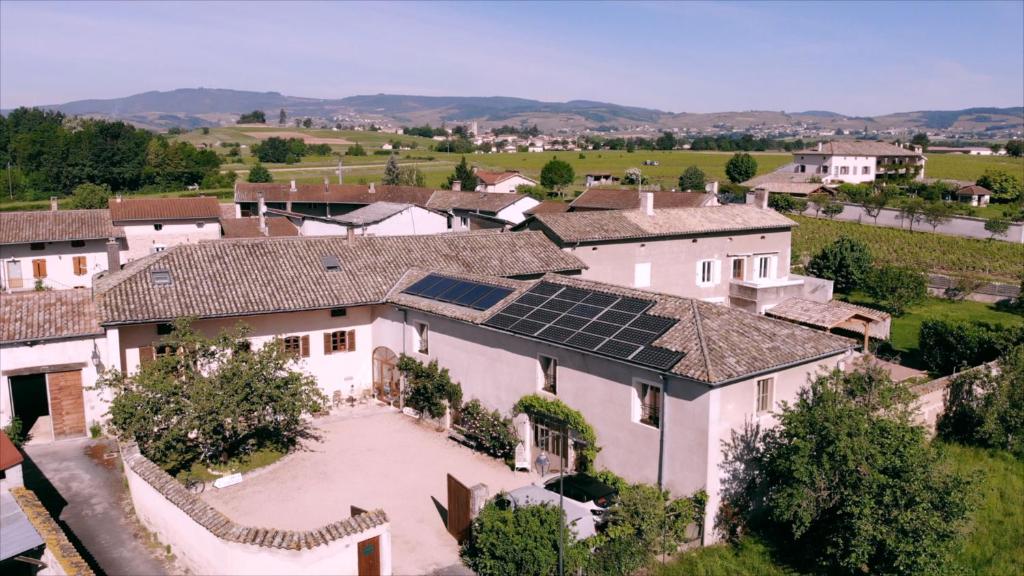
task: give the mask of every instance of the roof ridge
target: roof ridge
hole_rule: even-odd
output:
[[[697,303],[696,299],[691,299],[690,302],[692,311],[694,318],[694,325],[697,332],[697,337],[705,367],[708,382],[712,382],[716,381],[712,377],[712,367],[704,336],[702,326],[702,320]]]

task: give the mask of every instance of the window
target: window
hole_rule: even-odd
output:
[[[426,323],[416,322],[414,324],[416,339],[416,348],[419,353],[424,354],[429,354],[429,327]]]
[[[839,172],[841,175],[848,175],[849,173],[849,167],[845,166],[841,166],[843,167],[840,167]]]
[[[166,245],[160,244],[154,244],[151,248],[151,253],[157,253],[162,252],[166,250]]]
[[[647,262],[645,263],[635,263],[634,280],[634,287],[640,288],[651,287],[651,263]]]
[[[35,251],[40,251],[45,249],[45,243],[39,242],[37,243],[31,243],[30,246],[30,250]]]
[[[46,260],[44,259],[32,259],[33,273],[33,277],[37,279],[47,278],[47,273]]]
[[[196,224],[196,228],[202,228],[205,226],[205,222],[197,222]]]
[[[762,256],[758,258],[758,262],[757,279],[766,279],[770,278],[770,270],[771,256]]]
[[[757,381],[757,387],[756,392],[757,396],[756,401],[756,408],[758,413],[764,413],[770,411],[772,408],[773,378],[765,378]]]
[[[718,265],[718,261],[712,260],[704,260],[697,263],[697,282],[698,286],[710,286],[716,283],[719,275]]]
[[[155,231],[161,231],[163,228],[163,224],[159,223],[155,224],[154,223],[153,227]]]
[[[78,248],[86,246],[85,245],[85,241],[83,240],[74,240],[72,241],[71,242],[71,246],[74,247]]]
[[[662,403],[662,392],[660,386],[650,383],[637,381],[634,388],[636,395],[634,398],[634,417],[637,422],[650,426],[656,427],[660,427]]]
[[[309,357],[309,336],[288,336],[283,339],[284,351],[297,357]]]
[[[324,353],[327,355],[338,352],[342,352],[355,351],[355,330],[350,330],[346,331],[324,332]]]
[[[150,271],[151,280],[154,285],[160,286],[164,286],[172,284],[172,278],[170,270],[162,269],[155,269]]]
[[[557,359],[541,355],[539,358],[541,373],[541,389],[546,392],[553,394],[557,394]]]
[[[174,346],[167,344],[158,344],[153,347],[155,358],[164,357],[169,356],[175,354],[177,350]]]
[[[460,217],[460,225],[464,228],[468,228],[469,226],[469,218],[464,216]]]
[[[86,256],[73,256],[73,271],[74,275],[78,276],[85,275],[88,270]]]
[[[734,258],[732,261],[732,278],[738,280],[744,280],[744,267],[745,263],[743,258]]]
[[[870,168],[869,166],[866,166],[862,167],[862,174],[865,175],[869,175],[870,173]]]

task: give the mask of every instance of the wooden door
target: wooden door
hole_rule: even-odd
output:
[[[358,560],[358,576],[381,576],[380,553],[380,535],[375,537],[359,542],[357,546]]]
[[[14,289],[19,289],[23,287],[23,282],[21,266],[21,262],[18,260],[10,260],[6,262],[7,279],[9,288]]]
[[[50,410],[55,440],[66,438],[85,436],[86,430],[81,370],[50,373],[47,376],[50,400]]]
[[[449,473],[447,479],[448,504],[447,517],[447,527],[450,534],[461,544],[468,536],[471,522],[470,515],[470,490]]]

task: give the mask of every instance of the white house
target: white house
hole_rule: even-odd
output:
[[[317,216],[271,209],[266,212],[272,216],[281,216],[267,218],[267,222],[272,223],[276,220],[285,220],[297,227],[299,236],[347,236],[350,232],[354,235],[367,236],[383,236],[437,234],[451,231],[450,219],[447,215],[412,204],[387,202],[376,202],[338,216]]]
[[[879,141],[844,141],[819,142],[816,147],[793,152],[793,172],[810,178],[816,176],[823,183],[854,183],[873,182],[876,178],[894,175],[907,175],[916,179],[924,178],[926,159],[920,146],[910,149]]]
[[[110,216],[114,225],[122,228],[127,242],[127,261],[131,261],[176,245],[221,238],[219,220],[221,216],[220,205],[215,197],[176,198],[124,198],[118,196],[109,201]]]
[[[480,181],[475,190],[479,192],[500,193],[512,193],[516,192],[517,187],[522,185],[537,186],[538,182],[531,178],[524,176],[517,171],[493,172],[478,170],[474,172]]]
[[[49,289],[58,290],[91,286],[93,275],[110,267],[118,268],[121,260],[120,252],[126,248],[124,230],[112,224],[109,210],[59,210],[26,212],[22,211],[0,212],[0,289],[7,291],[33,290],[37,284]]]

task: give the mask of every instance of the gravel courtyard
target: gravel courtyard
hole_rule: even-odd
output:
[[[219,490],[210,488],[202,495],[209,503],[242,524],[301,530],[314,528],[350,516],[350,505],[365,509],[384,508],[391,522],[393,571],[397,575],[430,573],[459,563],[457,543],[447,532],[440,508],[447,508],[446,474],[451,473],[467,486],[485,483],[491,495],[536,481],[538,476],[522,472],[515,473],[500,462],[454,443],[444,434],[418,424],[414,419],[387,408],[362,405],[316,421],[321,440],[307,443],[305,448],[246,478],[241,484]]]

